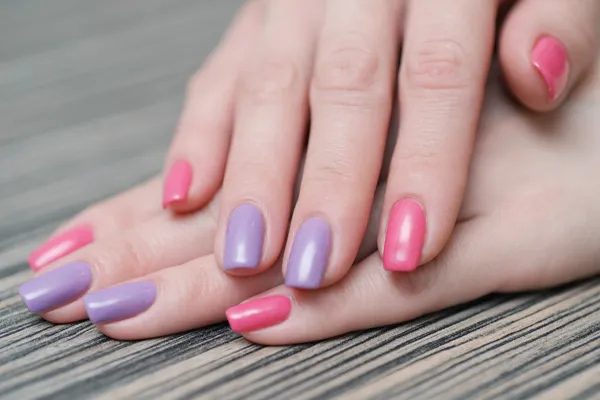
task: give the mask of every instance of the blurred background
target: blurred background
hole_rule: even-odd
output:
[[[24,261],[29,250],[58,224],[89,204],[130,187],[158,172],[178,118],[187,80],[202,64],[203,60],[216,44],[242,0],[51,0],[0,1],[0,264],[5,267]]]

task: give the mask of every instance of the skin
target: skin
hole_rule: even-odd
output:
[[[266,344],[285,344],[317,340],[356,330],[401,322],[491,293],[541,289],[584,278],[598,273],[600,257],[600,188],[593,184],[600,162],[600,141],[596,132],[600,126],[600,69],[597,65],[558,113],[543,115],[532,114],[515,105],[499,87],[497,75],[491,78],[465,196],[458,223],[446,248],[436,260],[411,273],[395,274],[384,271],[376,247],[378,205],[372,216],[361,259],[339,283],[317,291],[296,291],[283,286],[278,267],[251,277],[236,277],[221,272],[212,250],[219,203],[216,199],[200,212],[180,217],[163,213],[151,198],[161,190],[158,179],[86,210],[66,225],[90,223],[98,234],[98,241],[43,269],[43,273],[71,260],[84,260],[92,266],[94,277],[91,291],[132,280],[153,280],[158,288],[157,300],[148,310],[132,318],[97,326],[101,331],[115,339],[142,339],[193,329],[223,320],[226,309],[251,297],[256,298],[278,293],[292,298],[292,312],[284,323],[245,335],[250,341]],[[78,300],[41,315],[51,322],[64,323],[86,318],[82,302]]]
[[[284,275],[294,237],[302,223],[312,216],[322,217],[330,226],[332,246],[321,288],[343,279],[354,261],[366,229],[383,160],[387,129],[392,113],[399,109],[402,119],[393,153],[378,231],[378,250],[382,253],[392,205],[405,198],[413,198],[425,209],[426,232],[418,264],[428,263],[445,248],[459,215],[468,177],[486,79],[497,35],[500,66],[507,86],[521,104],[537,112],[557,109],[595,58],[600,3],[596,0],[451,1],[441,0],[262,0],[247,3],[219,47],[190,83],[185,109],[167,159],[165,175],[176,160],[186,159],[194,171],[188,197],[168,206],[177,214],[199,209],[210,202],[217,190],[220,196],[214,251],[216,263],[222,267],[228,218],[237,206],[248,203],[258,207],[265,221],[265,235],[258,267],[226,271],[234,275],[252,275],[263,272],[282,257]],[[568,54],[569,69],[565,89],[551,100],[545,82],[530,60],[532,49],[541,35],[550,35],[562,42]],[[309,139],[297,202],[293,203],[294,187],[307,135]],[[503,10],[507,13],[496,30],[496,19]],[[396,91],[400,102],[393,102]]]

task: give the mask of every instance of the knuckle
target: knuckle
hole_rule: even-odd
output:
[[[278,169],[273,168],[273,164],[268,161],[273,158],[266,151],[264,154],[258,153],[255,158],[250,158],[242,160],[238,160],[230,169],[231,173],[227,176],[226,183],[236,187],[236,192],[241,193],[247,193],[267,191],[271,188],[280,188],[289,186],[287,178],[287,174],[281,172],[288,170],[285,167]]]
[[[462,45],[455,41],[443,39],[445,40],[437,40],[427,41],[423,43],[412,53],[406,55],[407,59],[403,64],[403,75],[401,81],[402,86],[411,89],[444,90],[461,89],[469,86],[472,77],[469,75],[469,71],[466,53]]]
[[[103,285],[107,285],[112,284],[116,280],[137,276],[146,275],[147,261],[153,259],[151,252],[150,246],[146,246],[130,237],[121,237],[123,238],[113,239],[104,246],[90,253],[86,259],[99,273],[99,278]]]
[[[245,73],[242,79],[241,90],[252,98],[260,100],[277,99],[281,97],[293,89],[297,83],[299,78],[298,68],[294,62],[285,56],[270,56],[251,66]]]
[[[135,241],[130,238],[126,237],[122,239],[122,250],[120,259],[118,261],[118,266],[125,267],[135,272],[136,276],[143,273],[144,269],[147,265],[146,261],[148,256],[148,253],[145,248],[146,246],[141,246],[141,243]],[[144,247],[144,249],[140,248]]]
[[[346,92],[345,97],[356,98],[358,94],[351,95],[347,92],[358,92],[367,93],[359,97],[376,98],[382,94],[378,81],[380,66],[380,61],[378,56],[369,46],[365,45],[365,40],[359,36],[339,40],[328,49],[324,50],[320,60],[316,64],[311,89],[315,94],[324,93],[335,93]]]
[[[441,151],[442,147],[435,135],[431,134],[428,138],[422,138],[418,143],[413,145],[410,149],[400,148],[398,152],[394,157],[395,158],[394,162],[401,165],[410,164],[410,170],[413,173],[430,170],[435,167],[441,165],[447,157],[445,153]]]
[[[358,175],[355,170],[355,165],[348,159],[338,156],[334,157],[325,157],[324,160],[328,160],[318,164],[307,178],[311,181],[322,184],[331,189],[333,187],[340,189],[342,187],[350,187],[359,180]]]
[[[162,285],[169,288],[169,293],[173,293],[173,299],[176,303],[190,305],[194,308],[203,302],[203,299],[209,298],[222,294],[223,288],[231,284],[226,273],[214,274],[212,268],[207,268],[210,264],[203,260],[196,260],[193,270],[187,271],[186,279],[180,279],[176,280],[170,279]],[[192,319],[190,325],[197,326],[201,324],[201,321],[194,321],[193,318],[202,319],[203,317],[202,313],[195,313],[195,316],[187,316]]]

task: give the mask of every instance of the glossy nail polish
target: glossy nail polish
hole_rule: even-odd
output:
[[[288,297],[281,295],[275,295],[253,300],[252,300],[230,308],[226,312],[227,318],[232,330],[238,333],[250,332],[277,325],[285,321],[288,317],[291,311],[291,302]]]
[[[88,289],[92,281],[92,273],[89,265],[83,262],[73,262],[59,267],[41,275],[22,285],[19,289],[19,293],[27,308],[32,312],[42,312],[68,303],[84,294]]]
[[[291,249],[286,271],[285,284],[289,287],[308,289],[314,289],[319,288],[328,263],[331,249],[331,232],[328,224],[322,218],[310,218],[301,225],[296,234]]]
[[[419,203],[411,199],[405,199],[396,203],[391,209],[385,239],[383,258],[383,265],[386,270],[393,271],[412,271],[416,269],[420,260],[425,238],[426,228],[426,220],[424,211]]]
[[[242,268],[255,268],[259,265],[261,258],[264,235],[264,221],[260,210],[256,207],[250,204],[244,204],[235,208],[230,216],[226,233],[225,248],[223,263],[224,269],[228,270]]]
[[[530,61],[538,71],[544,80],[548,90],[548,96],[550,100],[555,100],[560,96],[567,83],[569,72],[569,64],[567,51],[563,44],[557,39],[551,36],[542,36],[536,43],[531,54]]]
[[[90,293],[83,298],[87,313],[91,322],[97,324],[117,321],[133,317],[147,310],[155,301],[157,292],[155,284],[149,281],[140,281],[127,283]]]
[[[177,160],[171,167],[167,175],[164,183],[163,198],[163,208],[167,208],[170,205],[177,202],[185,201],[187,198],[192,179],[192,169],[190,164],[184,160]]]
[[[37,249],[32,252],[28,258],[28,262],[31,268],[36,271],[57,260],[93,242],[94,238],[92,227],[85,225],[75,227],[56,236],[51,238]]]

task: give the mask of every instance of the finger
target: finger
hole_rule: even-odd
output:
[[[57,229],[46,242],[32,252],[28,258],[29,264],[34,271],[38,271],[53,262],[111,233],[122,231],[159,213],[160,208],[153,199],[160,194],[160,180],[156,178],[126,192],[90,207],[80,213]]]
[[[261,2],[248,2],[233,23],[233,27],[202,69],[193,77],[188,85],[187,97],[177,131],[168,154],[165,166],[163,197],[163,207],[167,207],[177,212],[185,212],[194,210],[208,202],[220,187],[224,171],[232,126],[234,90],[238,72],[252,48],[248,44],[253,42],[261,22]]]
[[[88,290],[95,290],[191,260],[212,252],[215,222],[212,209],[208,207],[192,215],[178,216],[162,213],[150,220],[139,224],[127,230],[113,234],[65,257],[60,262],[48,266],[42,273],[20,287],[19,292],[29,311],[41,313],[44,318],[52,322],[64,323],[79,320],[86,316],[81,298]]]
[[[285,271],[286,285],[297,288],[312,289],[329,285],[342,278],[354,261],[366,227],[380,170],[393,99],[398,49],[398,34],[400,19],[400,2],[385,0],[327,0],[325,4],[325,19],[318,46],[310,94],[311,110],[311,132],[299,199],[294,211],[286,255]]]
[[[546,207],[540,207],[540,198],[547,199],[549,194],[543,190],[544,185],[536,185],[534,192],[529,184],[526,191],[518,191],[504,203],[497,206],[496,210],[457,225],[449,244],[435,260],[414,271],[404,274],[389,274],[381,268],[382,260],[376,253],[354,267],[345,279],[329,288],[313,292],[299,292],[280,286],[227,311],[228,318],[233,329],[244,334],[249,340],[263,344],[278,345],[312,341],[340,335],[348,332],[403,322],[448,307],[470,301],[490,293],[541,289],[582,279],[598,273],[599,247],[590,244],[600,240],[600,231],[597,225],[589,222],[600,220],[600,211],[593,201],[597,196],[581,195],[586,191],[579,184],[559,177],[559,182],[570,182],[565,189],[566,197]],[[548,214],[562,216],[559,218],[547,218]]]
[[[534,110],[545,111],[553,109],[559,105],[578,82],[580,77],[592,64],[596,59],[598,38],[598,28],[600,24],[600,3],[596,0],[557,0],[553,1],[537,0],[522,0],[510,12],[503,26],[499,44],[499,57],[506,81],[510,89],[523,104]]]
[[[489,68],[494,35],[494,24],[497,4],[493,1],[475,2],[468,0],[451,1],[421,0],[410,3],[405,34],[399,88],[402,120],[389,174],[384,210],[386,218],[382,220],[379,247],[383,254],[384,268],[394,271],[409,271],[435,257],[444,246],[455,224],[466,183],[487,73]]]
[[[255,274],[271,266],[279,256],[287,230],[294,185],[301,153],[307,120],[307,88],[310,72],[314,37],[310,36],[315,30],[315,11],[319,0],[304,2],[293,0],[273,0],[266,3],[267,7],[264,30],[254,56],[241,76],[237,94],[234,136],[229,155],[220,211],[218,240],[215,247],[218,262],[226,271],[237,274]]]
[[[224,320],[227,308],[249,297],[276,286],[283,281],[280,262],[263,274],[243,278],[222,273],[212,254],[181,265],[161,270],[133,281],[88,294],[84,299],[88,315],[93,322],[98,324],[101,331],[114,338],[123,339],[139,339],[169,334],[199,327]],[[376,248],[376,229],[370,229],[363,242],[361,255],[372,253]],[[376,198],[375,210],[379,210],[384,191],[382,186]],[[379,216],[375,211],[370,218],[370,226],[376,227]]]
[[[99,324],[100,331],[113,338],[123,340],[143,339],[176,333],[223,321],[226,308],[248,297],[275,286],[282,281],[280,266],[272,268],[266,273],[250,277],[237,277],[223,273],[212,254],[178,266],[159,271],[132,282],[126,283],[86,295],[84,299],[88,316],[93,323]]]

